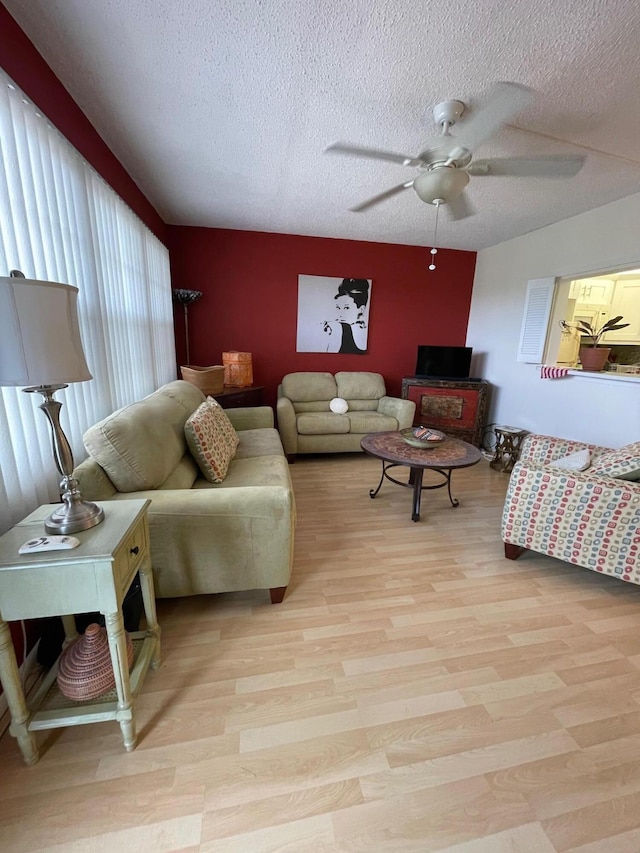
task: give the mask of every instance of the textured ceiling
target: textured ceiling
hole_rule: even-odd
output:
[[[479,250],[640,190],[640,59],[640,3],[634,0],[460,0],[158,0],[2,0],[162,217],[169,223],[431,245],[436,211],[409,190],[367,211],[353,214],[347,208],[415,175],[415,170],[390,163],[325,155],[322,151],[336,140],[416,154],[437,134],[430,108],[447,97],[464,101],[469,116],[495,80],[517,81],[534,89],[537,97],[508,125],[474,152],[476,157],[587,154],[586,166],[572,179],[473,177],[467,191],[477,214],[458,222],[440,215],[438,246]]]

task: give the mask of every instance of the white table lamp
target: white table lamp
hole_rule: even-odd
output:
[[[60,425],[59,414],[62,404],[54,399],[54,393],[72,382],[83,382],[92,378],[86,363],[81,340],[77,312],[77,288],[66,284],[26,279],[20,271],[12,271],[9,278],[0,278],[0,386],[24,386],[24,392],[39,392],[45,400],[40,406],[50,422],[55,462],[62,477],[60,488],[63,503],[45,520],[45,532],[52,534],[69,534],[90,528],[100,523],[104,517],[102,508],[93,503],[82,500],[77,481],[73,477],[74,460],[69,443]]]

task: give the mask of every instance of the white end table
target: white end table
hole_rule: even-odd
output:
[[[27,765],[35,764],[39,757],[35,734],[36,730],[115,719],[120,723],[125,749],[130,752],[136,745],[134,701],[149,667],[158,668],[160,661],[160,629],[157,621],[150,553],[147,511],[150,500],[104,501],[105,520],[95,528],[75,534],[81,544],[73,549],[18,555],[19,546],[44,534],[44,520],[56,505],[42,506],[0,538],[0,677],[11,715],[10,733],[16,737]],[[96,611],[104,615],[115,680],[115,691],[109,691],[98,698],[82,702],[65,699],[56,686],[57,663],[50,669],[28,707],[22,688],[8,621],[61,615],[65,630],[65,647],[77,637],[73,614]],[[137,572],[139,571],[147,630],[130,634],[134,647],[134,662],[129,673],[122,602]]]

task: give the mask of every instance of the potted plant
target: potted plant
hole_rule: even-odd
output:
[[[583,336],[590,339],[590,343],[581,345],[580,350],[580,360],[584,370],[597,372],[602,370],[607,362],[612,347],[600,346],[599,341],[605,333],[629,327],[629,323],[620,323],[623,315],[619,315],[608,320],[601,327],[597,328],[586,321],[578,320],[573,327]],[[570,329],[572,325],[563,321],[563,328]]]

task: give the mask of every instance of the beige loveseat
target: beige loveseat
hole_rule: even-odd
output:
[[[361,371],[350,372],[344,371],[334,374],[319,372],[298,372],[285,375],[278,389],[277,410],[278,427],[285,452],[291,462],[297,454],[359,451],[361,438],[368,433],[399,430],[412,425],[415,411],[415,402],[387,396],[384,380],[381,374]],[[348,411],[343,414],[334,413],[330,408],[331,401],[337,398],[347,401]]]
[[[270,407],[226,409],[241,441],[222,483],[212,483],[203,478],[187,446],[183,429],[186,421],[206,397],[192,384],[180,380],[169,383],[142,400],[121,409],[88,430],[83,439],[90,457],[74,470],[84,498],[98,501],[141,498],[151,498],[149,517],[152,559],[156,592],[160,598],[255,589],[270,589],[272,602],[281,601],[291,576],[294,543],[295,503],[288,467]]]

